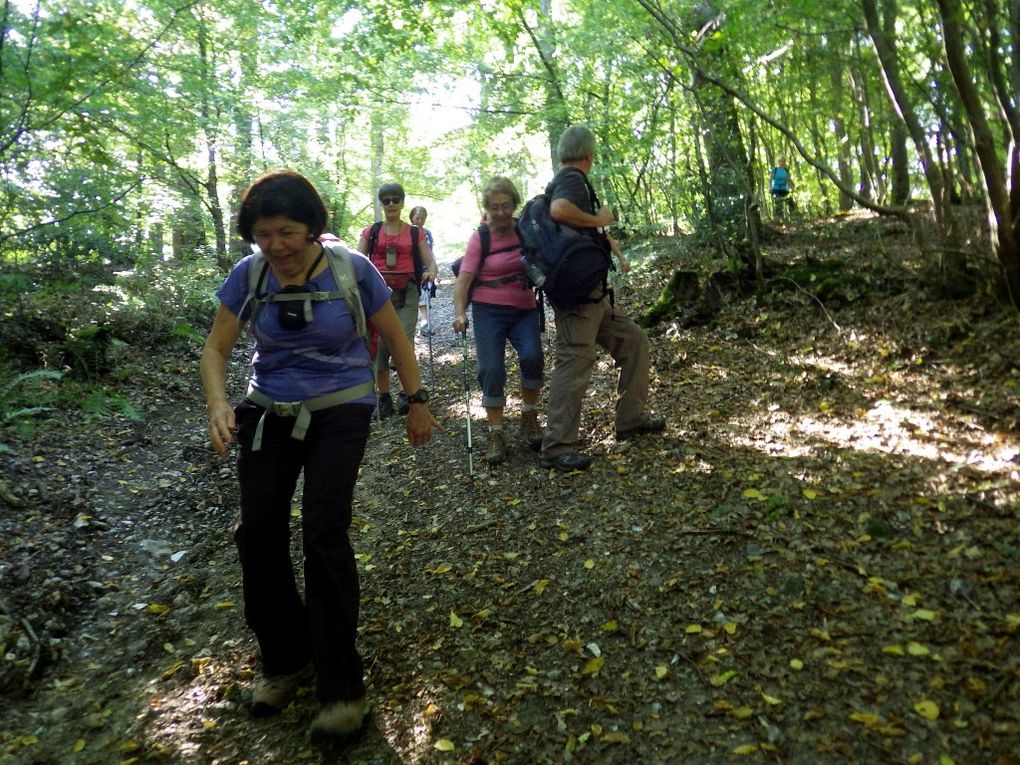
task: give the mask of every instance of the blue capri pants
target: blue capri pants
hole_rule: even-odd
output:
[[[505,357],[506,344],[508,340],[518,354],[522,389],[538,390],[542,387],[544,360],[540,337],[540,323],[537,309],[522,309],[501,305],[472,302],[472,313],[476,351],[477,376],[482,392],[482,406],[493,408],[503,408],[506,403],[505,388],[507,376]]]

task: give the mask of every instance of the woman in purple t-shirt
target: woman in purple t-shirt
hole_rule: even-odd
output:
[[[277,714],[314,672],[321,709],[311,726],[313,734],[348,735],[360,727],[367,710],[362,660],[356,647],[360,586],[349,534],[354,488],[368,436],[374,403],[370,354],[351,309],[340,294],[322,239],[328,216],[324,202],[309,180],[292,171],[280,171],[261,176],[242,196],[238,220],[239,234],[250,244],[257,243],[262,254],[248,256],[234,267],[217,294],[221,301],[202,354],[201,376],[207,399],[209,441],[222,456],[236,442],[241,514],[233,532],[241,565],[245,618],[260,644],[263,673],[251,690],[254,714]],[[389,343],[404,389],[418,391],[405,425],[411,444],[423,445],[438,424],[429,412],[413,349],[404,333],[383,278],[367,259],[352,253],[338,253],[334,256],[351,259],[363,310],[381,338]],[[247,398],[235,408],[227,398],[226,371],[243,326],[250,321],[256,346]],[[292,496],[302,472],[303,594],[296,585],[289,548]],[[263,299],[287,291],[327,296],[318,300],[268,302],[254,314],[248,296],[252,267],[259,267],[258,293]]]
[[[490,437],[486,460],[491,465],[501,464],[506,458],[506,444],[502,428],[506,379],[505,348],[508,340],[518,353],[521,378],[521,438],[528,447],[537,450],[542,443],[542,430],[538,422],[536,407],[543,381],[544,361],[540,338],[540,320],[534,293],[528,282],[521,259],[521,243],[516,230],[514,213],[521,201],[519,192],[506,177],[494,177],[483,188],[482,201],[488,221],[470,236],[454,289],[454,331],[464,334],[469,324],[466,311],[469,298],[472,306],[478,379],[489,426]]]

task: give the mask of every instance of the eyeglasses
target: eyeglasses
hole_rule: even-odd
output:
[[[380,198],[380,202],[385,206],[390,205],[394,205],[402,203],[404,201],[400,198],[394,197],[386,197],[384,198]]]
[[[503,203],[501,204],[491,204],[487,206],[487,210],[492,213],[511,212],[517,207],[512,203]]]

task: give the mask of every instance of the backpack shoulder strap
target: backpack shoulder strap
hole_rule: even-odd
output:
[[[383,225],[383,221],[377,221],[372,224],[369,235],[368,250],[367,256],[370,260],[374,255],[376,246],[378,242],[379,233]]]
[[[265,257],[260,251],[252,255],[248,268],[248,288],[246,296],[238,315],[243,316],[246,309],[251,305],[251,315],[249,319],[250,326],[254,326],[255,313],[263,301],[264,293],[260,295],[264,288],[264,283],[268,270],[268,263]]]
[[[369,338],[365,313],[358,284],[353,261],[353,255],[343,247],[325,246],[328,261],[339,291],[355,321],[357,331],[360,337],[368,344]]]
[[[483,222],[477,229],[479,235],[481,247],[479,270],[481,270],[481,264],[490,253],[491,243],[491,232],[488,223]]]

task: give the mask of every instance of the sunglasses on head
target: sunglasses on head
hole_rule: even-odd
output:
[[[380,202],[384,205],[390,205],[399,204],[403,201],[401,198],[393,197],[383,197],[385,198],[380,198]]]

